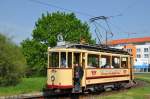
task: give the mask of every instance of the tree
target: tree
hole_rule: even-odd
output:
[[[95,41],[91,39],[91,35],[89,31],[89,27],[87,23],[83,23],[78,19],[76,17],[73,13],[68,14],[59,12],[54,12],[56,13],[52,13],[42,14],[42,17],[38,19],[39,20],[35,23],[35,27],[32,33],[32,39],[27,39],[22,42],[23,52],[27,60],[27,63],[30,69],[30,72],[37,75],[42,75],[46,74],[47,60],[47,55],[45,54],[47,51],[48,46],[52,47],[56,46],[58,33],[59,34],[61,34],[66,42],[67,41],[74,43],[79,43],[80,39],[83,38],[86,42],[91,44],[95,43]]]
[[[9,39],[5,36],[0,33],[0,86],[14,85],[18,83],[19,83],[19,82],[24,75],[25,69],[25,64],[26,62],[24,56],[21,51],[21,48],[16,45]]]

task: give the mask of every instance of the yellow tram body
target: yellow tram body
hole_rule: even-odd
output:
[[[74,75],[74,63],[78,61],[79,63],[82,67],[84,71],[84,74],[81,83],[81,87],[85,89],[93,85],[97,85],[113,83],[124,82],[129,82],[133,80],[133,72],[132,68],[133,62],[133,58],[131,55],[124,51],[111,49],[112,50],[106,48],[106,49],[101,48],[101,50],[97,50],[100,48],[98,47],[91,47],[87,45],[82,45],[78,44],[80,45],[75,45],[78,47],[63,47],[48,48],[48,60],[47,79],[47,87],[51,89],[73,89],[74,87],[74,79],[73,81]],[[63,59],[64,56],[65,60],[65,66],[60,66],[62,65],[61,63]],[[108,62],[110,67],[105,68],[102,66],[108,64]],[[112,68],[111,66],[115,65]]]

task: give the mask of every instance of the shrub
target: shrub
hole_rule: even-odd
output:
[[[21,51],[21,48],[15,44],[8,38],[0,33],[0,86],[15,85],[19,82],[24,75],[25,69],[25,59]]]

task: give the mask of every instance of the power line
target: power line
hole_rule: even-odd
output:
[[[40,4],[46,6],[48,6],[49,8],[49,6],[59,9],[71,12],[74,12],[84,16],[95,17],[93,15],[83,12],[72,10],[62,7],[48,3],[40,1],[41,0],[29,0],[29,1]]]
[[[55,8],[67,11],[77,13],[84,16],[92,17],[96,18],[94,19],[99,19],[99,17],[94,17],[94,15],[92,15],[88,13],[78,11],[72,10],[62,7],[49,3],[44,2],[39,0],[28,0],[34,3],[40,4],[46,6]],[[109,30],[109,31],[113,37],[113,33],[112,33],[109,25],[107,20],[106,19],[111,18],[113,18],[117,16],[122,16],[125,11],[133,7],[134,5],[135,7],[136,2],[137,4],[136,0],[135,1],[131,3],[131,4],[126,7],[128,8],[126,8],[121,12],[118,14],[114,16],[104,17],[106,16],[101,16],[101,18],[103,18],[105,20],[107,21],[105,21]],[[91,20],[89,21],[93,21],[91,17]],[[94,30],[97,31],[97,30],[98,29]]]
[[[150,34],[147,32],[142,33],[136,32],[132,32],[124,31],[124,30],[113,23],[111,22],[109,22],[111,26],[115,27],[115,28],[121,32],[118,33],[124,34],[128,36],[129,39],[130,35],[135,35],[146,34]]]
[[[126,11],[130,9],[134,6],[135,6],[136,3],[137,5],[137,0],[134,1],[128,5],[125,9],[119,12],[118,16],[123,16],[123,15],[125,12]],[[110,22],[109,21],[110,25],[111,25],[117,29],[121,31],[123,30],[119,27]],[[127,33],[128,32],[123,31],[123,33]],[[108,21],[107,20],[107,22],[108,22]]]
[[[122,15],[121,16],[128,10],[135,6],[138,2],[137,1],[139,0],[134,0],[133,2],[129,4],[126,8],[121,11],[120,10],[118,15]]]

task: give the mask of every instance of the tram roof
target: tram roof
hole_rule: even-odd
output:
[[[111,48],[105,45],[97,45],[99,44],[94,45],[82,44],[67,44],[69,45],[65,45],[54,47],[57,48],[72,48],[83,49],[93,51],[98,51],[103,52],[114,53],[121,54],[130,55],[130,53],[128,53],[128,52],[121,49]]]

